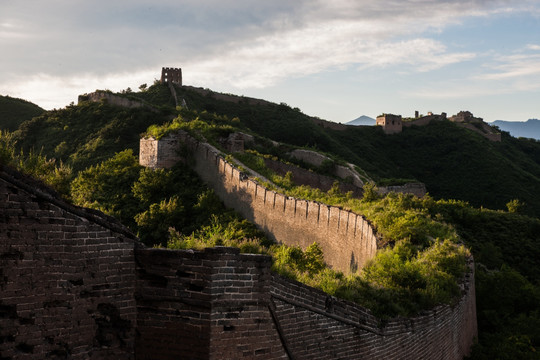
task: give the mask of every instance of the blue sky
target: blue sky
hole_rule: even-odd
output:
[[[0,94],[24,98],[48,109],[63,107],[76,100],[79,94],[100,89],[122,90],[128,87],[136,90],[141,83],[150,84],[159,77],[162,66],[182,67],[185,84],[236,94],[257,97],[297,107],[307,114],[338,122],[347,122],[361,115],[374,117],[383,112],[412,116],[414,111],[455,114],[461,110],[468,110],[487,121],[540,119],[540,1],[466,0],[295,0],[256,1],[252,0],[95,0],[90,2],[75,0],[0,0]]]

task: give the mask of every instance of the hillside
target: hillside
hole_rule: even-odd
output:
[[[16,130],[21,123],[41,114],[45,112],[45,110],[34,104],[25,100],[0,95],[0,129],[12,131]]]
[[[415,179],[425,183],[430,194],[437,198],[450,198],[468,201],[476,207],[483,206],[496,209],[505,209],[508,201],[516,198],[526,203],[528,214],[540,216],[540,194],[537,190],[540,183],[540,143],[533,140],[516,139],[504,134],[502,143],[493,143],[470,131],[460,128],[451,122],[435,123],[428,126],[407,128],[400,134],[387,136],[378,127],[351,127],[344,131],[324,129],[314,124],[307,115],[284,104],[252,105],[238,97],[238,103],[214,99],[211,95],[204,96],[184,88],[178,91],[191,109],[204,110],[239,118],[243,125],[258,134],[273,140],[323,151],[357,165],[377,181],[388,179]]]
[[[530,119],[524,122],[522,121],[510,121],[498,120],[493,122],[492,125],[494,125],[501,129],[501,130],[509,132],[512,136],[517,137],[531,138],[533,139],[540,140],[540,120],[536,119]]]
[[[540,181],[540,143],[530,140],[516,139],[504,134],[502,143],[491,142],[472,132],[461,128],[450,122],[436,122],[424,127],[405,128],[401,134],[386,136],[378,128],[355,128],[344,132],[332,131],[332,137],[356,154],[361,154],[361,158],[354,162],[376,179],[391,178],[414,178],[425,183],[429,193],[438,198],[449,198],[465,200],[478,207],[482,206],[495,209],[504,209],[507,202],[515,198],[527,203],[529,213],[538,216],[540,212],[540,198],[537,191]]]
[[[262,137],[287,144],[318,150],[358,166],[376,181],[386,183],[403,179],[417,180],[425,183],[429,193],[436,198],[448,198],[469,201],[473,206],[504,210],[510,200],[517,199],[526,204],[525,212],[538,217],[540,213],[540,143],[534,140],[517,139],[503,133],[503,142],[497,143],[491,142],[474,133],[449,122],[433,123],[428,126],[407,128],[400,134],[387,136],[377,127],[348,127],[344,131],[321,128],[298,109],[287,105],[264,102],[254,103],[254,99],[223,94],[219,94],[220,100],[212,91],[185,87],[177,89],[178,98],[184,99],[190,109],[225,115],[231,118],[238,118],[242,127]],[[174,102],[167,87],[155,84],[146,91],[127,95],[133,98],[140,98],[162,110],[158,115],[146,109],[139,110],[119,108],[102,103],[85,103],[50,112],[23,124],[17,134],[20,145],[27,150],[33,147],[72,165],[77,171],[98,160],[106,158],[110,153],[125,150],[125,145],[138,152],[138,137],[150,124],[160,124],[170,120]]]
[[[378,182],[399,182],[402,178],[423,181],[433,197],[460,199],[470,202],[475,208],[462,201],[425,199],[412,201],[400,199],[406,210],[387,203],[392,218],[408,213],[409,220],[421,224],[425,216],[450,224],[471,249],[476,259],[477,309],[481,340],[473,355],[474,359],[537,358],[540,341],[540,263],[540,229],[539,212],[540,144],[535,140],[516,139],[504,133],[500,143],[491,142],[476,134],[446,122],[406,129],[400,134],[386,136],[378,127],[350,127],[344,131],[332,130],[316,125],[309,116],[285,104],[274,104],[242,97],[185,87],[177,89],[178,95],[197,116],[188,123],[195,128],[206,128],[218,138],[238,129],[256,136],[255,151],[284,159],[289,148],[300,146],[324,152],[337,162],[344,160],[355,164]],[[192,244],[197,236],[222,245],[226,236],[255,237],[255,229],[225,210],[185,165],[167,172],[143,171],[137,163],[139,137],[149,126],[170,123],[183,109],[174,110],[174,101],[167,87],[157,84],[143,92],[118,95],[146,101],[160,110],[156,113],[147,109],[126,109],[102,102],[94,103],[86,102],[49,112],[23,123],[15,134],[18,144],[27,150],[35,148],[72,166],[74,171],[69,196],[82,205],[97,208],[117,217],[136,230],[145,242],[166,241],[171,222],[179,231],[171,234],[173,243],[180,239]],[[526,203],[526,209],[512,208],[514,212],[487,210],[491,207],[503,209],[512,198]],[[393,231],[421,231],[413,226],[398,223]],[[394,307],[396,296],[388,296],[383,306]],[[269,139],[286,143],[278,147],[273,146]],[[527,211],[536,218],[522,215],[520,211]],[[241,232],[236,228],[239,224],[244,227]]]
[[[150,125],[163,123],[169,118],[166,112],[157,114],[147,109],[127,109],[103,103],[82,102],[81,104],[47,112],[23,123],[15,133],[15,136],[23,150],[28,151],[32,149],[69,164],[76,171],[80,170],[109,158],[114,153],[128,148],[137,154],[140,134],[146,130]]]

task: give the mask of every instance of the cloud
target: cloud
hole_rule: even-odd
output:
[[[540,75],[540,54],[536,54],[532,55],[520,55],[504,56],[499,59],[499,64],[490,65],[494,72],[478,76],[479,79],[492,80],[497,80],[519,78]]]
[[[483,73],[473,75],[454,81],[446,82],[444,88],[438,89],[435,93],[431,88],[412,90],[407,94],[413,97],[433,99],[472,98],[483,96],[488,96],[528,92],[540,90],[540,54],[531,54],[526,52],[526,50],[536,50],[536,46],[526,45],[524,49],[516,54],[510,55],[501,55],[495,52],[491,52],[482,55],[484,63],[482,68]]]
[[[99,80],[110,84],[95,87],[118,87],[112,82],[130,80],[114,74],[143,74],[158,73],[161,66],[182,66],[185,70],[185,78],[197,79],[203,86],[232,85],[238,88],[260,88],[276,84],[283,80],[343,68],[362,70],[403,66],[406,72],[427,72],[475,58],[476,54],[470,51],[455,51],[435,37],[445,29],[468,18],[520,11],[530,8],[534,1],[517,2],[508,0],[409,0],[405,1],[339,0],[276,0],[263,2],[248,0],[162,0],[158,2],[148,0],[75,2],[71,0],[40,1],[36,0],[4,0],[0,17],[0,46],[3,50],[0,67],[10,70],[0,73],[0,92],[10,86],[23,95],[46,83],[60,85],[64,98],[69,90],[82,89],[76,82]]]
[[[46,109],[60,108],[71,102],[77,102],[77,95],[91,92],[97,89],[107,89],[113,91],[120,91],[130,87],[134,90],[137,90],[138,86],[144,83],[152,83],[148,80],[157,78],[160,74],[153,70],[149,70],[132,73],[121,73],[96,77],[94,74],[85,74],[73,77],[57,76],[53,76],[41,73],[34,76],[30,79],[25,79],[21,76],[18,81],[0,85],[0,93],[31,100]],[[51,91],[55,92],[55,97],[50,97]]]

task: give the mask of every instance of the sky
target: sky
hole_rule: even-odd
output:
[[[374,117],[384,112],[412,116],[415,111],[454,114],[465,109],[487,121],[501,120],[524,121],[530,118],[540,118],[540,0],[505,1],[501,0],[235,0],[0,0],[0,94],[29,100],[47,109],[60,108],[77,101],[78,95],[100,89],[120,91],[129,87],[135,90],[143,83],[150,85],[160,77],[162,67],[182,67],[184,84],[211,89],[215,91],[266,99],[278,103],[284,102],[309,115],[344,123],[363,115]]]

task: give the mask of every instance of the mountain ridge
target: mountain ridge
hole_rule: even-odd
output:
[[[364,126],[368,126],[375,125],[376,122],[375,119],[365,115],[361,115],[361,116],[357,118],[346,123],[345,124],[345,125]]]
[[[509,132],[512,136],[517,137],[534,138],[532,139],[540,140],[540,119],[529,119],[526,121],[516,121],[496,120],[490,124],[496,126],[503,131]]]
[[[0,95],[0,129],[12,131],[16,130],[21,123],[45,112],[44,109],[33,103],[23,99],[15,98],[8,96]]]

